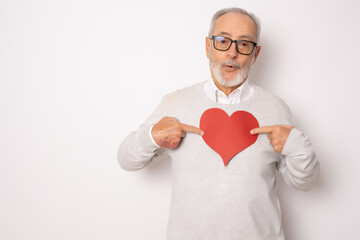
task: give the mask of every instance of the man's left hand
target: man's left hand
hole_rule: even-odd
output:
[[[275,125],[273,126],[266,126],[253,129],[249,132],[253,135],[256,134],[260,134],[267,133],[267,135],[273,148],[277,153],[281,153],[285,144],[290,133],[290,131],[295,127],[288,125]]]

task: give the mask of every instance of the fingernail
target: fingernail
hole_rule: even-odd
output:
[[[250,134],[254,134],[255,132],[256,131],[252,130],[251,129]]]
[[[202,137],[204,135],[204,131],[201,131],[200,134]]]

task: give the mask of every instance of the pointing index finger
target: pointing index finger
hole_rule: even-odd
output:
[[[265,126],[263,127],[255,128],[250,131],[250,132],[252,135],[257,134],[265,133],[269,133],[273,132],[273,126]]]
[[[188,132],[196,133],[197,134],[203,136],[204,134],[204,133],[201,129],[194,126],[189,125],[185,124],[182,124],[181,122],[181,126],[183,127],[181,127],[183,131]]]

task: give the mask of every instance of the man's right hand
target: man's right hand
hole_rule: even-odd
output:
[[[163,117],[160,121],[153,126],[151,133],[153,138],[158,145],[163,148],[167,148],[172,149],[178,146],[180,142],[182,137],[185,137],[187,132],[195,133],[203,137],[204,132],[199,128],[189,125],[180,123],[177,118],[169,117]]]

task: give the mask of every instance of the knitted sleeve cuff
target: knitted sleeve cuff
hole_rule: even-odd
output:
[[[160,147],[155,141],[152,136],[151,131],[152,133],[152,128],[153,128],[155,124],[152,124],[149,130],[149,135],[155,147],[160,148]]]
[[[290,133],[281,153],[283,155],[291,155],[303,152],[312,151],[312,145],[309,140],[307,136],[302,132],[296,128],[293,128],[290,132]]]
[[[151,126],[147,125],[145,126],[141,126],[136,133],[136,138],[137,148],[141,154],[145,155],[152,154],[158,149],[160,148],[155,142],[153,138],[152,137],[151,132],[153,125],[153,123]]]

